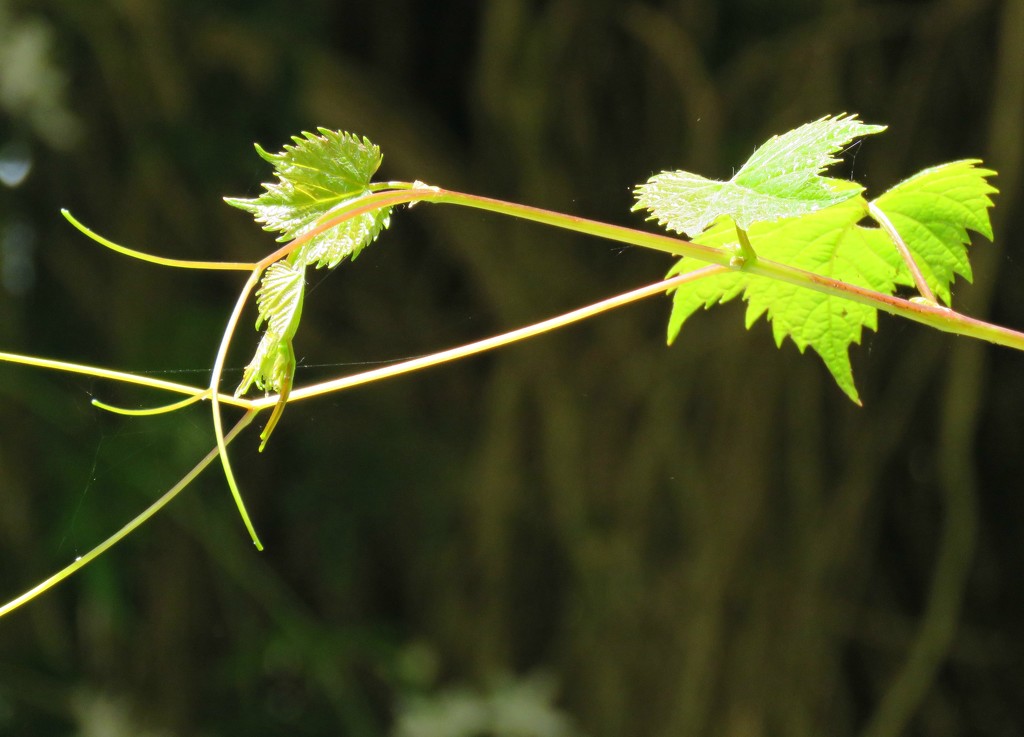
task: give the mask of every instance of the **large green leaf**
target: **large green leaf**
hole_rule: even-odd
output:
[[[790,337],[801,352],[810,346],[823,360],[841,389],[854,401],[859,403],[848,353],[850,343],[860,343],[863,328],[876,329],[877,311],[870,307],[794,285],[733,270],[676,288],[668,332],[669,343],[674,342],[686,320],[697,310],[741,296],[747,301],[746,322],[748,328],[763,315],[770,321],[777,345]],[[913,285],[910,273],[888,236],[878,227],[864,227],[859,222],[869,213],[866,201],[858,195],[839,204],[798,218],[752,224],[749,237],[759,256],[891,295],[899,285]],[[988,195],[994,191],[985,179],[994,172],[973,167],[975,162],[958,162],[931,169],[901,183],[873,202],[895,223],[915,224],[905,232],[897,226],[925,274],[949,274],[966,254],[967,228],[991,236]],[[735,223],[724,216],[697,240],[704,245],[727,248],[736,242]],[[696,259],[683,258],[670,270],[670,275],[690,272],[705,265]],[[941,182],[957,184],[942,189],[943,197],[935,197],[934,192]],[[944,284],[934,279],[930,286],[937,289]],[[948,296],[948,281],[943,286]]]

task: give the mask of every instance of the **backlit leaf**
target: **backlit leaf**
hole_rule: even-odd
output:
[[[733,178],[725,182],[713,180],[685,171],[661,172],[635,189],[637,202],[633,209],[647,209],[660,225],[692,238],[697,236],[722,216],[729,216],[740,228],[749,229],[755,222],[772,221],[807,214],[839,203],[857,195],[862,190],[843,181],[822,177],[820,172],[838,160],[832,156],[856,138],[884,131],[885,126],[864,124],[851,115],[843,117],[825,117],[782,135],[773,137],[759,147]]]
[[[357,206],[356,200],[370,193],[370,181],[382,162],[381,150],[368,140],[349,133],[319,128],[319,135],[309,132],[293,137],[293,145],[284,145],[284,150],[275,154],[256,146],[258,154],[274,165],[278,181],[264,184],[265,192],[256,199],[224,198],[227,203],[250,212],[265,229],[281,233],[280,242],[290,241],[315,227],[326,215]],[[389,224],[390,207],[359,215],[317,235],[291,254],[290,260],[307,265],[334,267],[346,257],[354,257]]]

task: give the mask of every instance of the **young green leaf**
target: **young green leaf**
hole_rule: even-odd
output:
[[[675,289],[668,333],[669,343],[674,341],[686,320],[699,308],[730,300],[742,294],[747,303],[746,324],[748,328],[764,314],[771,323],[777,346],[789,336],[802,353],[808,346],[818,353],[842,390],[859,404],[848,353],[850,343],[860,343],[863,328],[877,329],[877,309],[772,279],[737,271],[716,275]],[[754,223],[748,234],[760,256],[883,293],[893,294],[898,286],[913,286],[913,278],[883,230],[858,224],[868,211],[866,201],[859,195],[834,206],[792,220]],[[988,210],[993,189],[986,179],[993,171],[974,168],[974,162],[957,162],[927,170],[901,183],[874,201],[897,226],[922,269],[934,277],[951,263],[950,254],[965,252],[966,228],[991,236]],[[727,217],[721,219],[698,239],[701,244],[724,248],[736,242],[735,224]],[[670,276],[688,272],[705,265],[695,259],[683,258],[670,270]],[[948,282],[935,281],[929,285],[948,296]]]
[[[367,193],[370,181],[382,161],[380,150],[366,139],[348,133],[319,128],[320,136],[309,132],[292,137],[294,145],[285,145],[282,152],[272,155],[256,144],[258,154],[274,166],[278,181],[264,184],[265,192],[256,199],[224,198],[227,203],[252,213],[265,229],[282,233],[280,240],[290,240],[303,232],[326,212],[340,203]]]
[[[268,330],[290,340],[294,336],[301,318],[305,283],[305,268],[286,262],[276,262],[267,269],[261,281],[261,286],[256,295],[259,314],[256,324],[258,330],[265,320],[268,325]]]
[[[832,156],[856,138],[880,132],[885,126],[863,124],[853,115],[842,117],[825,117],[779,136],[775,136],[759,147],[733,178],[725,182],[713,180],[685,171],[661,172],[635,189],[636,203],[632,210],[646,209],[663,226],[692,238],[697,236],[722,216],[729,216],[740,228],[747,230],[755,223],[804,215],[841,202],[857,195],[861,190],[841,181],[820,176],[823,170],[838,160]]]
[[[319,128],[319,135],[308,132],[292,138],[294,145],[285,145],[283,152],[272,154],[256,145],[259,155],[274,165],[278,181],[264,184],[265,192],[256,199],[224,198],[227,203],[252,213],[265,230],[280,232],[279,242],[289,241],[312,229],[326,215],[356,206],[356,201],[370,193],[370,181],[382,162],[381,150],[368,140],[349,133]],[[290,260],[301,264],[333,267],[346,257],[354,257],[389,224],[390,207],[359,215],[317,235],[290,255]]]
[[[292,340],[279,335],[269,328],[262,337],[254,357],[246,368],[242,381],[234,394],[239,396],[245,393],[254,382],[259,388],[279,392],[279,397],[270,417],[261,434],[260,453],[264,449],[269,438],[281,417],[293,385],[296,362]]]
[[[242,380],[235,391],[235,396],[242,396],[255,384],[260,390],[281,392],[284,396],[290,389],[293,381],[296,362],[291,339],[284,338],[278,334],[268,330],[263,335],[253,357],[244,372]]]
[[[292,340],[300,322],[304,297],[304,280],[305,268],[281,260],[268,267],[256,296],[259,314],[256,324],[258,330],[265,321],[268,325],[254,356],[246,368],[242,381],[236,391],[236,395],[244,394],[254,383],[259,389],[280,391],[289,389],[294,374],[295,362]]]

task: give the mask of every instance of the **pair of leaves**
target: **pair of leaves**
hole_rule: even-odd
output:
[[[692,236],[701,244],[730,250],[737,241],[737,227],[744,229],[758,256],[890,295],[900,286],[914,285],[910,271],[883,230],[859,224],[870,212],[859,184],[820,177],[835,153],[857,136],[879,132],[883,127],[865,125],[852,116],[821,119],[764,143],[730,182],[713,182],[686,172],[663,172],[637,188],[637,205],[668,228]],[[746,327],[766,314],[778,346],[789,336],[802,353],[808,346],[818,353],[842,390],[855,402],[860,403],[849,359],[849,345],[860,342],[863,328],[878,329],[876,308],[741,271],[732,271],[698,280],[675,290],[668,332],[669,343],[674,341],[686,320],[697,310],[741,296],[747,301]],[[930,288],[944,303],[950,304],[950,286],[956,275],[972,279],[967,250],[970,229],[992,238],[988,212],[995,189],[986,180],[995,173],[977,166],[977,160],[966,160],[929,168],[892,188],[874,202],[901,235]],[[691,258],[681,258],[668,274],[677,275],[698,269],[705,264]]]
[[[224,198],[227,203],[250,212],[267,230],[280,232],[279,242],[288,242],[306,234],[327,218],[359,206],[360,200],[371,193],[370,181],[383,160],[379,148],[366,139],[348,133],[319,128],[319,135],[307,131],[275,155],[256,145],[258,154],[275,167],[277,182],[264,183],[265,192],[255,199]],[[305,270],[308,266],[333,268],[346,258],[354,258],[390,224],[390,207],[356,215],[309,239],[282,260],[271,265],[264,274],[257,295],[257,330],[265,321],[267,328],[236,392],[243,395],[254,383],[260,389],[280,392],[284,401],[291,387],[295,366],[292,342],[301,317],[305,286]]]

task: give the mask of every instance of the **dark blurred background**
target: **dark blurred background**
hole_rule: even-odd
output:
[[[253,550],[219,471],[209,471],[168,510],[73,579],[0,622],[0,735],[351,735],[359,737],[563,737],[1024,735],[1024,502],[1024,356],[886,317],[852,354],[864,408],[853,407],[814,356],[775,346],[764,322],[744,332],[739,304],[695,316],[673,348],[663,345],[669,303],[662,297],[484,357],[291,406],[263,455],[252,430],[231,449],[265,552]],[[0,349],[99,364],[202,385],[242,278],[158,268],[99,249],[62,220],[61,206],[117,242],[180,258],[254,261],[274,247],[273,238],[219,198],[256,195],[271,173],[251,143],[277,151],[292,135],[319,125],[366,134],[386,152],[381,178],[425,181],[638,227],[654,227],[630,212],[632,185],[667,167],[727,178],[763,139],[829,113],[856,112],[891,129],[854,150],[845,167],[876,194],[926,165],[975,156],[999,171],[995,245],[974,243],[975,284],[957,283],[956,307],[1005,324],[1024,327],[1021,172],[1024,111],[1024,3],[1019,0],[855,0],[352,2],[317,0],[0,0]],[[353,264],[313,274],[297,347],[303,384],[496,333],[658,279],[671,263],[663,256],[465,210],[425,205],[395,214],[392,228]],[[95,546],[177,480],[213,443],[206,406],[151,419],[112,417],[89,406],[92,397],[137,407],[168,399],[151,391],[4,364],[0,368],[0,599],[9,599]],[[249,311],[224,385],[233,386],[256,341]]]

